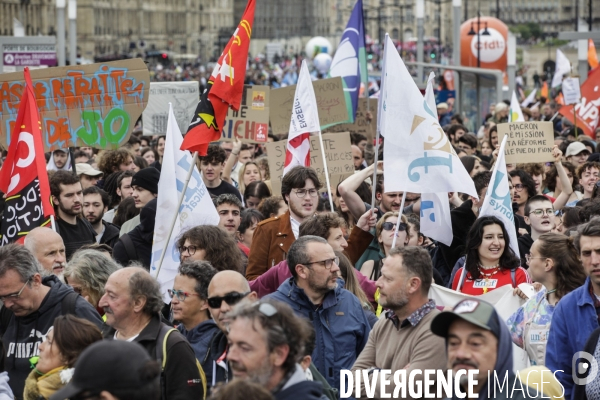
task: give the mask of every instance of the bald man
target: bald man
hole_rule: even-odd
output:
[[[62,281],[62,276],[66,262],[65,246],[62,237],[51,229],[47,227],[37,227],[28,233],[25,238],[24,244],[27,249],[32,252],[35,257],[42,267],[45,276],[56,274]]]
[[[208,302],[210,314],[220,329],[215,335],[212,340],[212,344],[207,357],[212,358],[212,368],[213,372],[212,381],[207,383],[210,387],[214,387],[218,382],[228,382],[229,378],[228,371],[229,369],[226,364],[227,346],[227,337],[229,321],[228,314],[240,300],[252,302],[256,301],[258,297],[256,292],[251,291],[249,284],[245,277],[237,271],[227,270],[216,273],[208,287]]]
[[[359,147],[355,145],[351,145],[352,156],[355,169],[356,170],[361,170],[365,168],[366,167],[364,157],[363,150]]]

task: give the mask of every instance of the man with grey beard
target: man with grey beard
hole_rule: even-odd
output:
[[[24,245],[35,257],[42,267],[44,276],[55,274],[64,284],[63,273],[66,264],[65,246],[62,237],[51,229],[47,227],[36,227],[26,235]]]

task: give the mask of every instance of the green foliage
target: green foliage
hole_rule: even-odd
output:
[[[541,37],[543,33],[543,31],[540,25],[534,22],[527,22],[527,23],[515,25],[510,27],[510,31],[514,33],[524,40],[528,40],[532,38],[537,39]]]

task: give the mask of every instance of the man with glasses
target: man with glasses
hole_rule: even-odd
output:
[[[180,261],[208,261],[217,271],[228,270],[243,271],[243,260],[242,253],[237,246],[234,238],[222,229],[216,226],[205,225],[201,225],[190,229],[183,233],[177,240],[177,245],[180,255]]]
[[[525,208],[525,214],[524,219],[526,224],[530,226],[531,230],[531,234],[525,234],[518,237],[518,242],[521,261],[521,266],[528,265],[527,260],[527,256],[533,243],[541,235],[548,232],[551,232],[554,227],[554,222],[555,216],[552,202],[545,195],[536,195],[528,199]]]
[[[11,244],[0,248],[0,299],[4,305],[0,313],[0,332],[6,356],[4,367],[10,378],[9,384],[17,400],[23,397],[24,383],[31,370],[30,358],[39,355],[39,347],[48,331],[53,325],[55,317],[69,313],[92,322],[100,328],[102,324],[100,317],[92,305],[53,275],[42,277],[42,268],[32,253],[21,245]]]
[[[236,304],[243,300],[253,302],[257,300],[257,294],[251,291],[248,282],[243,275],[235,271],[222,271],[213,276],[208,287],[208,297],[207,302],[210,313],[214,321],[220,330],[212,337],[206,360],[201,360],[203,364],[204,370],[212,370],[212,378],[208,382],[209,388],[220,382],[228,382],[231,377],[227,363],[228,341],[228,335],[230,319],[230,313]]]
[[[530,198],[536,195],[535,183],[530,175],[522,169],[516,169],[509,172],[509,174],[512,179],[512,184],[514,188],[513,205],[514,214],[525,218],[525,206],[529,198]],[[531,229],[527,229],[528,232]]]
[[[370,330],[370,325],[359,301],[353,294],[343,288],[343,281],[339,280],[339,259],[332,248],[324,238],[308,235],[299,238],[290,248],[287,260],[292,277],[286,280],[277,291],[266,298],[289,304],[295,312],[311,321],[315,329],[317,345],[312,356],[313,362],[318,370],[332,387],[340,388],[340,370],[351,368],[367,341]]]
[[[318,191],[322,186],[314,169],[307,167],[298,166],[289,171],[282,180],[281,192],[284,200],[289,207],[288,211],[280,217],[270,218],[259,223],[255,232],[250,252],[246,274],[247,280],[253,280],[285,259],[290,247],[299,234],[299,227],[302,222],[316,213],[319,197]]]

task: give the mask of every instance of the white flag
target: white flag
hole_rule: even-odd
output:
[[[380,100],[382,102],[380,130],[385,139],[384,152],[384,170],[385,192],[405,191],[414,193],[447,192],[457,191],[477,197],[474,183],[461,162],[435,116],[434,112],[424,99],[398,53],[389,36],[385,44],[383,85]]]
[[[172,288],[179,264],[179,254],[175,244],[180,234],[193,227],[200,225],[218,225],[219,217],[213,202],[196,166],[193,166],[193,172],[190,179],[181,208],[177,211],[177,206],[182,193],[186,178],[193,159],[189,152],[180,150],[183,138],[174,115],[171,103],[168,118],[164,153],[158,191],[156,220],[153,241],[150,273],[155,275],[162,252],[166,252],[158,278],[165,301],[170,302],[166,290]],[[179,212],[169,243],[167,241],[174,212]]]
[[[310,166],[310,133],[320,131],[320,126],[316,99],[312,82],[305,59],[303,60],[301,70],[299,75],[295,93],[285,159],[282,177],[290,170],[297,166]]]
[[[494,216],[498,218],[503,222],[509,237],[511,247],[517,257],[520,257],[518,245],[511,198],[508,181],[505,158],[505,147],[508,136],[505,136],[500,147],[497,161],[496,161],[484,201],[478,217],[489,216]]]
[[[522,112],[515,92],[513,90],[511,101],[509,113],[509,122],[520,122],[525,121],[524,117]]]
[[[537,88],[534,88],[524,101],[521,103],[521,107],[526,107],[530,104],[534,103],[537,92]]]
[[[556,61],[555,72],[552,81],[551,88],[553,88],[561,85],[563,78],[564,74],[569,74],[571,71],[571,65],[569,61],[562,51],[558,49],[556,51]]]

